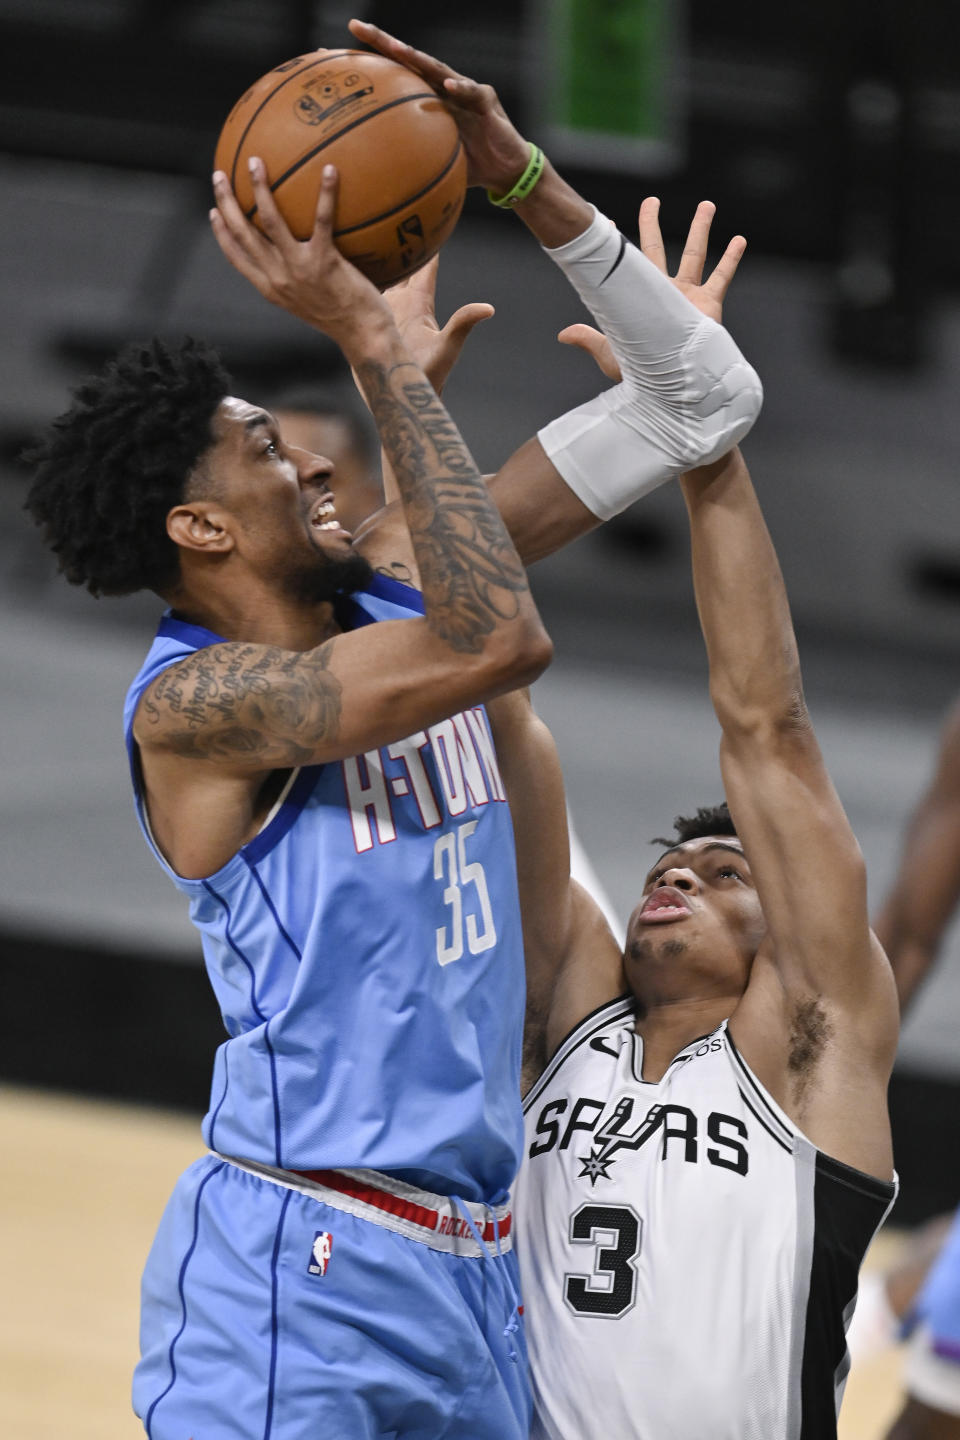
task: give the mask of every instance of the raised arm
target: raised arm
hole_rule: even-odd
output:
[[[750,424],[759,407],[760,383],[720,326],[723,301],[746,245],[741,236],[732,240],[713,269],[704,274],[714,206],[702,201],[694,215],[676,274],[669,276],[659,225],[659,200],[649,196],[639,209],[639,249],[627,248],[617,270],[616,297],[592,293],[605,246],[622,237],[593,223],[585,256],[579,239],[554,255],[613,338],[582,323],[565,326],[558,338],[590,351],[614,387],[551,423],[514,453],[487,482],[519,552],[527,564],[555,552],[683,470],[682,456],[723,452]],[[387,295],[405,339],[439,394],[471,328],[493,311],[487,304],[464,305],[441,327],[434,312],[436,259]],[[401,573],[409,566],[401,515],[389,504],[363,532],[363,542],[386,573]],[[396,495],[385,463],[385,493],[390,500]],[[562,196],[568,187],[551,171]],[[549,211],[549,201],[539,197],[536,204]]]
[[[901,1011],[905,1011],[936,960],[943,934],[960,900],[960,703],[954,707],[943,728],[935,770],[928,787],[909,822],[897,875],[875,923],[876,932],[889,957],[896,982]]]
[[[768,930],[745,993],[730,1030],[769,1088],[821,1149],[873,1173],[889,1174],[889,1137],[884,1096],[897,1038],[896,1000],[889,966],[868,925],[864,862],[823,760],[804,701],[796,644],[779,564],[743,459],[736,451],[722,461],[683,478],[682,485],[689,515],[696,600],[709,659],[711,697],[721,726],[721,766],[727,799],[753,874]]]
[[[152,756],[147,775],[168,798],[195,781],[176,765],[165,767],[159,756],[207,762],[216,775],[256,776],[270,770],[346,756],[403,738],[460,709],[532,679],[549,660],[550,647],[529,593],[522,566],[468,450],[422,371],[409,357],[382,296],[334,247],[331,236],[337,174],[327,167],[312,240],[297,243],[279,220],[260,171],[254,180],[265,238],[245,220],[229,190],[221,184],[214,230],[232,261],[269,299],[301,265],[310,269],[314,323],[337,341],[360,380],[396,475],[423,587],[424,619],[388,622],[331,638],[303,652],[238,641],[208,648],[165,671],[144,695],[135,724],[135,738]],[[229,544],[229,533],[207,506],[202,525],[196,506],[187,500],[171,518],[193,544]]]
[[[565,274],[615,348],[623,376],[622,382],[543,430],[520,451],[492,483],[497,502],[521,556],[526,562],[550,553],[620,511],[664,481],[731,448],[750,429],[762,403],[759,381],[709,307],[702,313],[693,288],[673,284],[563,180],[547,161],[534,188],[513,208]],[[350,24],[353,35],[414,69],[446,99],[460,129],[468,163],[468,183],[508,193],[528,166],[532,148],[508,119],[493,89],[455,73],[441,62],[358,20]],[[275,302],[312,324],[309,270],[302,268],[274,289]],[[737,237],[716,270],[728,284],[745,243]]]
[[[490,706],[489,715],[513,822],[526,963],[527,1001],[524,1036],[523,1085],[526,1091],[571,1028],[586,1014],[624,990],[621,951],[597,902],[571,877],[568,823],[562,772],[553,736],[534,710],[526,690],[501,697]]]

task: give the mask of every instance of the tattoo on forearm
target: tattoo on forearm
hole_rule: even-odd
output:
[[[527,579],[487,488],[457,429],[431,387],[407,364],[388,368],[367,361],[357,370],[405,502],[406,518],[420,573],[428,623],[453,649],[476,654],[498,621],[516,617]]]
[[[145,693],[142,706],[146,723],[163,731],[163,742],[179,755],[228,761],[247,757],[269,766],[292,766],[309,762],[319,741],[334,741],[339,733],[341,709],[341,684],[329,670],[330,644],[305,653],[239,643],[226,643],[208,647],[164,671]]]

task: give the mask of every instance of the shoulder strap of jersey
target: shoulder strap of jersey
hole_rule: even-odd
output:
[[[532,1105],[555,1076],[560,1066],[575,1052],[600,1031],[633,1015],[636,1003],[634,997],[628,994],[606,1003],[588,1014],[567,1035],[539,1077],[530,1088],[523,1102],[525,1111]]]

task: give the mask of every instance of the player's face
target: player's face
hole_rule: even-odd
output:
[[[288,594],[308,602],[329,598],[336,590],[361,585],[370,572],[366,562],[353,551],[352,536],[338,521],[332,488],[333,466],[329,459],[283,442],[275,416],[241,399],[229,397],[222,402],[212,425],[217,442],[205,458],[214,491],[235,522],[234,539],[250,564]]]
[[[640,1000],[715,994],[741,994],[766,928],[751,872],[739,841],[730,836],[711,836],[689,841],[663,854],[646,878],[642,899],[630,918],[624,962],[628,981]]]
[[[370,466],[366,457],[358,447],[347,419],[335,414],[315,414],[302,411],[279,409],[274,413],[286,445],[329,458],[334,467],[334,492],[337,518],[347,531],[355,533],[366,518],[383,504],[382,493],[379,483],[370,472]]]

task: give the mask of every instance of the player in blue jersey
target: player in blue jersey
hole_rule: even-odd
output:
[[[890,956],[903,1015],[934,967],[960,898],[960,705],[954,704],[944,725],[934,769],[924,793],[911,816],[897,874],[877,918],[876,929]],[[887,1307],[894,1337],[897,1333],[896,1318],[904,1319],[903,1330],[910,1336],[903,1376],[906,1399],[903,1409],[889,1432],[888,1440],[957,1440],[960,1435],[960,1214],[958,1210],[934,1262],[921,1251],[915,1264],[905,1269],[916,1293],[905,1295],[895,1314]]]
[[[743,434],[759,407],[758,384],[724,330],[698,308],[700,286],[675,288],[656,271],[628,278],[639,255],[628,246],[615,284],[590,270],[597,237],[611,230],[550,168],[518,209],[583,293],[605,292],[630,373],[621,385],[513,458],[487,491],[430,382],[449,363],[451,340],[423,315],[404,326],[426,367],[410,353],[383,298],[337,254],[330,237],[336,175],[326,174],[313,238],[295,242],[278,217],[261,166],[253,177],[265,235],[249,226],[220,176],[214,230],[227,256],[264,293],[330,334],[353,367],[375,418],[400,498],[352,539],[337,523],[329,462],[284,444],[272,415],[233,396],[215,358],[198,346],[140,348],[83,387],[42,451],[29,503],[71,580],[110,595],[148,586],[170,605],[126,703],[126,733],[139,822],[158,859],[188,899],[229,1037],[218,1053],[204,1135],[211,1152],[180,1179],[147,1265],[135,1405],[152,1440],[381,1435],[509,1440],[525,1435],[530,1411],[508,1201],[523,1138],[518,1096],[524,977],[511,823],[483,701],[537,673],[548,651],[508,529],[527,558],[546,553],[696,456],[708,456]],[[471,176],[497,193],[510,190],[529,151],[483,87],[476,87]],[[739,258],[735,247],[721,263],[708,302],[722,294]],[[403,563],[421,593],[375,573]],[[671,384],[658,388],[664,361],[679,356]],[[582,484],[608,437],[608,464]],[[699,216],[695,237],[705,248],[709,217]]]

